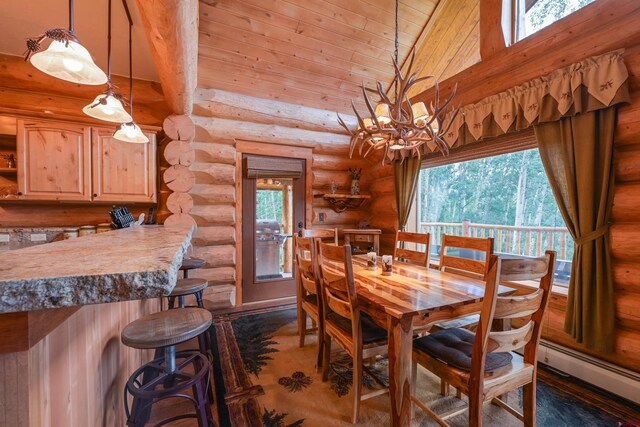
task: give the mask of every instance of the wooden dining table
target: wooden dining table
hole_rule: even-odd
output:
[[[380,325],[388,330],[389,390],[391,405],[391,426],[410,426],[410,407],[412,342],[414,328],[424,327],[435,322],[457,318],[473,313],[480,312],[484,295],[484,281],[457,274],[400,262],[394,262],[392,274],[388,276],[382,275],[380,260],[376,271],[368,270],[366,256],[353,256],[353,267],[358,301],[358,305]],[[503,295],[515,292],[513,288],[501,286],[498,292]]]

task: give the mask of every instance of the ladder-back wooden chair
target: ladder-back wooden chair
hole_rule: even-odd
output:
[[[481,238],[457,236],[443,234],[442,244],[439,267],[441,271],[445,270],[481,278],[485,280],[488,269],[488,262],[493,252],[493,238]],[[434,325],[433,330],[459,327],[473,330],[478,323],[479,315],[472,315],[445,322],[441,322]],[[463,250],[472,250],[485,255],[483,260],[467,258],[448,254],[448,249],[452,248]],[[441,391],[444,396],[448,393],[448,390],[444,384]]]
[[[430,234],[413,233],[409,232],[397,231],[396,234],[394,250],[394,260],[401,260],[426,267],[430,266],[429,265],[430,241]],[[421,252],[417,250],[412,250],[398,247],[400,242],[425,245],[425,251]]]
[[[487,275],[486,288],[479,324],[475,334],[467,330],[458,328],[442,330],[414,340],[413,349],[413,387],[416,386],[417,364],[421,365],[455,387],[469,397],[469,423],[471,427],[482,426],[482,407],[484,402],[491,401],[524,422],[525,426],[535,426],[536,414],[536,388],[538,347],[541,333],[543,316],[547,307],[552,284],[556,253],[548,250],[544,256],[537,258],[499,258],[495,255],[490,258],[490,269]],[[539,289],[529,295],[501,297],[497,295],[500,281],[535,280],[540,279]],[[505,331],[490,331],[494,319],[528,318],[528,321],[521,328]],[[523,414],[517,411],[498,397],[506,393],[523,386]],[[441,425],[446,426],[445,420],[466,411],[464,407],[439,416],[415,397],[415,388],[412,391],[412,401],[431,416]],[[524,357],[513,351],[524,346]]]
[[[442,239],[442,244],[440,256],[440,270],[451,270],[458,272],[479,276],[484,280],[486,274],[488,270],[488,262],[490,257],[493,253],[493,238],[482,238],[458,236],[443,234]],[[452,248],[466,250],[473,250],[484,254],[484,260],[472,259],[448,254],[447,250]]]
[[[373,373],[367,372],[384,388],[362,395],[362,378],[364,366],[363,358],[371,358],[388,352],[387,331],[376,324],[371,317],[361,311],[355,289],[350,245],[338,246],[318,242],[318,259],[323,301],[324,329],[323,359],[322,363],[323,371],[323,381],[328,380],[332,338],[353,358],[353,381],[352,390],[354,401],[352,423],[356,423],[359,413],[360,401],[388,392],[386,387]]]
[[[318,238],[325,242],[332,241],[337,246],[339,242],[338,237],[338,231],[337,227],[332,229],[303,229],[301,232],[303,237]]]
[[[316,249],[313,238],[298,237],[296,234],[294,241],[296,269],[297,313],[299,340],[300,347],[305,346],[305,338],[308,333],[317,330],[318,335],[317,370],[321,369],[322,356],[323,329],[322,316],[322,303],[320,293],[320,287],[318,279],[316,257],[315,253]],[[307,328],[307,316],[311,317],[316,328]]]

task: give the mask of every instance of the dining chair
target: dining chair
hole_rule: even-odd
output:
[[[396,234],[394,250],[394,259],[401,260],[426,267],[430,266],[429,265],[430,241],[430,233],[425,234],[397,231]],[[403,248],[399,248],[399,243],[412,243],[418,245],[425,245],[425,249],[424,252],[416,250]]]
[[[333,240],[333,243],[337,246],[339,242],[338,237],[338,231],[337,227],[332,229],[303,229],[301,232],[301,236],[304,237],[318,238],[324,241],[329,241],[328,239]]]
[[[536,416],[536,390],[538,349],[542,327],[542,320],[547,307],[552,284],[556,253],[548,250],[544,256],[536,258],[523,258],[519,257],[501,258],[495,255],[490,257],[483,304],[478,327],[475,333],[459,328],[441,330],[413,341],[412,390],[412,401],[443,426],[447,426],[446,420],[465,411],[466,406],[439,416],[416,397],[417,364],[421,365],[468,396],[469,422],[470,427],[482,427],[482,405],[488,400],[503,408],[523,422],[525,426],[535,426]],[[498,288],[501,281],[535,280],[540,280],[539,288],[534,293],[518,296],[498,296]],[[509,319],[529,318],[521,328],[505,331],[490,331],[493,319]],[[500,396],[523,386],[522,400],[523,406],[522,413],[507,404]],[[523,356],[513,351],[523,347]]]
[[[299,237],[295,234],[294,241],[296,267],[297,313],[299,340],[299,347],[305,346],[305,338],[308,333],[317,330],[318,334],[318,338],[317,342],[318,346],[316,366],[319,373],[321,367],[322,359],[323,328],[322,313],[322,306],[320,294],[320,289],[316,266],[316,260],[314,238]],[[307,315],[311,318],[316,327],[307,328]]]
[[[442,271],[451,271],[485,279],[488,269],[488,262],[493,252],[493,238],[482,238],[448,235],[443,233],[439,269]],[[443,329],[456,328],[462,328],[469,329],[473,331],[478,323],[480,317],[476,314],[472,314],[456,319],[437,323],[433,325],[430,330],[435,331]],[[449,254],[449,250],[453,248],[464,251],[475,251],[479,254],[483,254],[483,259],[473,259]],[[449,385],[443,380],[441,383],[441,394],[446,397],[449,393]],[[462,397],[459,389],[457,393],[458,398]]]
[[[474,237],[458,236],[443,234],[439,267],[441,271],[450,270],[482,277],[484,279],[488,269],[488,261],[493,252],[493,238],[480,238]],[[452,248],[465,251],[475,251],[480,254],[484,254],[483,260],[464,257],[457,255],[452,255],[447,251]]]
[[[388,392],[387,386],[380,381],[373,373],[364,366],[363,360],[386,354],[388,350],[387,331],[376,324],[370,316],[361,311],[355,288],[350,245],[338,246],[323,243],[318,240],[318,261],[323,303],[324,329],[323,358],[322,365],[323,373],[322,380],[327,382],[329,373],[332,339],[353,358],[353,381],[352,390],[354,401],[352,417],[352,423],[356,423],[359,415],[360,401]],[[363,370],[367,372],[382,388],[366,394],[362,395],[362,380]]]
[[[483,238],[456,236],[443,234],[439,268],[442,271],[451,271],[484,279],[488,270],[488,261],[493,253],[493,238]],[[466,328],[471,330],[475,329],[479,319],[478,315],[469,315],[461,318],[435,324],[432,328],[435,330],[458,327]],[[475,251],[483,255],[483,259],[473,259],[450,254],[448,250],[453,248],[465,251]],[[448,394],[443,385],[443,395]]]

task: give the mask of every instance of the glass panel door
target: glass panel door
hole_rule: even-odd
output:
[[[256,180],[255,257],[256,262],[255,281],[261,281],[277,279],[288,279],[292,278],[293,265],[292,261],[293,207],[293,179],[289,178],[278,179],[265,178]]]
[[[242,185],[242,262],[243,302],[249,302],[295,296],[295,279],[293,275],[293,234],[304,228],[305,208],[305,184],[304,173],[300,178],[282,177],[277,177],[278,171],[270,170],[267,177],[260,176],[249,178],[245,174]],[[304,170],[304,160],[298,160],[303,163],[302,170]]]

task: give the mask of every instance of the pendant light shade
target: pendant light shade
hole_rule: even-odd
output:
[[[34,54],[29,58],[32,65],[41,71],[54,77],[74,83],[92,85],[99,85],[107,83],[107,76],[94,62],[88,51],[80,44],[70,40],[65,43],[53,40],[46,50]]]
[[[118,123],[127,123],[132,121],[132,117],[127,112],[124,108],[122,102],[116,98],[111,90],[106,90],[108,91],[97,96],[93,102],[84,107],[82,111],[86,114],[94,118],[101,120]]]
[[[54,77],[74,83],[92,85],[99,85],[107,83],[108,79],[106,75],[94,62],[87,49],[80,44],[74,32],[74,0],[69,0],[69,29],[56,28],[47,30],[36,38],[28,39],[25,60],[29,60],[39,70]],[[46,50],[42,51],[42,43],[49,38],[52,42]]]
[[[147,143],[150,141],[135,122],[130,122],[121,124],[113,135],[115,139],[126,142],[135,143]]]

